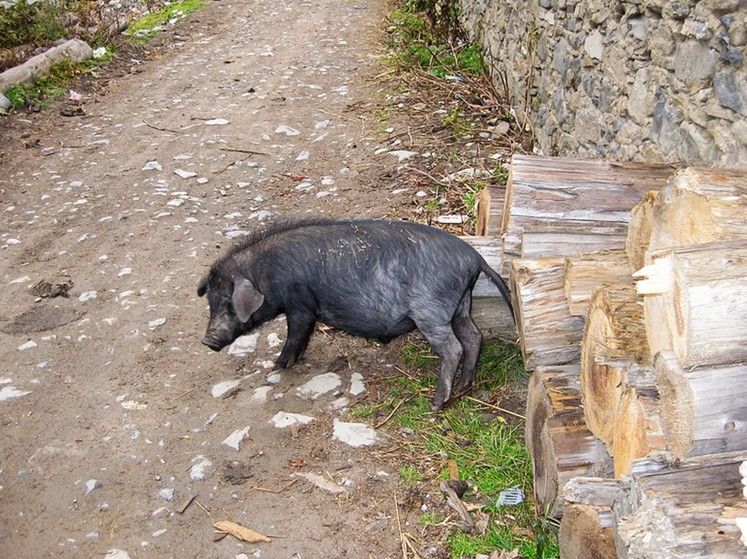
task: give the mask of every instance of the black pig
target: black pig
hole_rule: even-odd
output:
[[[237,244],[215,263],[198,288],[198,296],[207,294],[210,307],[210,321],[203,343],[217,352],[238,337],[281,314],[286,314],[288,332],[286,342],[275,364],[282,368],[292,366],[305,351],[316,322],[320,321],[351,334],[387,341],[418,328],[441,359],[440,375],[433,410],[440,410],[451,395],[453,384],[460,362],[462,367],[458,385],[453,387],[458,393],[471,387],[483,336],[470,317],[471,293],[481,271],[491,278],[510,307],[508,288],[503,280],[471,246],[447,232],[420,224],[379,220],[345,221],[323,220],[306,220],[273,223]]]

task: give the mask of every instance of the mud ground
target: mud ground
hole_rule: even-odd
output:
[[[177,27],[156,55],[122,62],[127,68],[101,92],[85,94],[82,116],[63,118],[55,107],[3,122],[0,185],[0,413],[2,436],[0,471],[0,557],[384,558],[401,556],[393,495],[407,502],[397,471],[396,444],[382,428],[371,445],[356,448],[332,435],[352,420],[345,410],[377,389],[381,379],[396,373],[401,341],[382,346],[319,328],[302,364],[278,374],[271,364],[286,333],[283,319],[266,325],[232,354],[214,353],[199,344],[207,319],[207,305],[195,292],[199,278],[234,238],[274,215],[389,217],[413,200],[414,190],[388,179],[409,155],[382,141],[374,109],[380,98],[377,77],[383,70],[377,56],[386,8],[380,1],[307,0],[287,2],[219,0]],[[213,521],[232,520],[273,538],[270,543],[246,544],[229,536],[214,543]],[[405,528],[416,521],[420,501],[400,510]],[[314,418],[308,423],[277,427],[271,419],[294,420],[292,413]]]

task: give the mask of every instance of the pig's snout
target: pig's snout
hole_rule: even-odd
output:
[[[201,343],[213,350],[217,352],[224,348],[226,344],[219,341],[210,335],[206,335]]]

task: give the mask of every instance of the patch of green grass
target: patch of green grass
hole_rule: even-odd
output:
[[[155,36],[159,27],[174,19],[183,17],[199,10],[204,6],[206,0],[184,0],[172,4],[166,5],[141,17],[130,25],[125,34],[134,42],[139,43],[147,43]]]
[[[480,181],[476,181],[473,185],[468,186],[462,195],[462,200],[466,213],[471,221],[476,219],[478,198],[480,193],[486,186],[484,182]]]
[[[36,102],[43,104],[48,100],[63,96],[67,91],[67,87],[74,78],[79,75],[92,72],[116,57],[116,50],[108,45],[106,54],[98,58],[93,58],[80,62],[74,62],[69,59],[63,59],[53,64],[48,73],[38,76],[33,83],[16,85],[6,90],[5,94],[11,102],[14,108],[20,108],[26,105]]]
[[[404,482],[408,483],[412,483],[417,482],[422,480],[423,478],[422,474],[414,467],[409,465],[404,465],[400,470],[400,477]]]
[[[9,48],[21,45],[32,45],[36,46],[48,44],[58,39],[65,38],[67,30],[62,18],[66,13],[75,12],[79,2],[68,0],[43,0],[30,4],[24,0],[20,0],[8,8],[0,9],[0,48]]]
[[[426,511],[420,516],[419,523],[424,526],[435,526],[441,524],[443,520],[435,511]]]
[[[460,40],[448,40],[449,32],[454,32],[453,18],[447,18],[451,23],[445,26],[447,33],[443,33],[445,28],[437,26],[438,18],[433,18],[432,7],[422,2],[408,2],[401,8],[393,11],[390,17],[390,54],[385,58],[390,64],[401,69],[419,68],[438,78],[446,79],[452,76],[484,74],[486,70],[479,47],[465,43]]]
[[[492,176],[496,184],[503,185],[507,184],[509,175],[509,169],[503,165],[497,165],[493,171]]]
[[[458,107],[453,107],[443,119],[443,122],[446,127],[450,129],[455,136],[461,136],[468,133],[471,129],[471,125],[465,118]]]
[[[365,419],[369,418],[373,416],[375,412],[375,406],[368,404],[360,404],[355,406],[349,410],[349,415],[354,418],[359,419]]]
[[[436,387],[438,361],[423,342],[408,342],[403,347],[403,358],[410,367],[418,367],[420,371],[390,380],[390,396],[395,403],[406,399],[394,415],[395,422],[415,431],[408,444],[415,455],[432,457],[429,462],[438,469],[438,477],[448,479],[448,468],[444,465],[447,460],[455,460],[462,479],[471,480],[482,501],[488,504],[482,509],[491,516],[490,527],[484,535],[467,535],[456,529],[447,537],[446,546],[455,557],[470,556],[498,549],[511,550],[517,547],[524,558],[549,559],[557,557],[556,535],[534,513],[528,501],[516,506],[499,507],[496,501],[501,490],[519,485],[527,496],[531,496],[531,463],[524,444],[523,426],[511,425],[500,418],[486,418],[485,414],[492,410],[473,400],[463,397],[450,401],[445,410],[437,414],[430,413],[431,399]],[[480,391],[499,394],[526,383],[527,376],[519,350],[514,345],[501,342],[484,343],[475,383]],[[404,466],[401,477],[410,481],[415,470],[412,466]]]

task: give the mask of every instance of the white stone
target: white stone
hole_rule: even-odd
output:
[[[128,267],[123,267],[118,273],[118,277],[123,277],[131,274],[132,273],[132,269]]]
[[[178,207],[184,204],[185,200],[180,198],[174,198],[176,199],[169,200],[166,204],[167,206],[174,207]]]
[[[256,350],[259,334],[257,333],[241,336],[234,341],[230,346],[228,350],[228,354],[241,358],[247,357],[250,354]]]
[[[129,554],[125,551],[120,549],[110,549],[104,557],[104,559],[131,559]]]
[[[252,402],[263,403],[266,401],[269,394],[273,389],[275,387],[269,386],[262,386],[255,388],[252,398]]]
[[[304,161],[308,160],[310,156],[310,152],[307,150],[302,150],[296,158],[296,161]]]
[[[287,125],[281,124],[276,128],[274,132],[278,134],[284,134],[287,136],[295,136],[300,135],[299,131]]]
[[[183,179],[191,178],[197,176],[197,173],[189,171],[186,171],[180,168],[178,168],[174,170],[175,175],[176,174]]]
[[[345,489],[327,478],[317,474],[311,473],[299,473],[294,474],[295,477],[299,477],[304,479],[323,490],[333,494],[339,494],[345,492]]]
[[[334,411],[338,411],[346,408],[349,404],[349,399],[346,397],[340,397],[330,403],[329,408]]]
[[[193,466],[190,469],[190,478],[193,480],[204,480],[208,473],[212,470],[213,462],[203,455],[199,455],[192,459]]]
[[[137,410],[139,411],[147,409],[147,404],[142,403],[135,400],[126,400],[120,403],[123,409],[130,410]]]
[[[166,323],[166,319],[167,318],[163,317],[161,318],[155,319],[148,322],[148,326],[151,331],[155,330]]]
[[[266,377],[266,381],[271,384],[278,384],[282,381],[282,376],[280,372],[275,371],[271,373]],[[270,362],[270,366],[273,366],[272,362]]]
[[[89,494],[96,489],[102,487],[102,483],[98,480],[94,479],[89,479],[85,484],[86,489],[85,494],[87,495]]]
[[[413,156],[417,155],[417,152],[405,150],[395,150],[388,153],[397,158],[399,162],[406,160],[413,157]]]
[[[469,216],[465,215],[443,215],[441,216],[437,216],[435,221],[438,223],[447,224],[461,224],[467,222]]]
[[[163,169],[160,163],[159,162],[154,160],[155,161],[149,161],[143,166],[141,170],[146,171],[153,170],[162,171]]]
[[[80,294],[78,298],[79,302],[86,302],[97,298],[97,291],[88,291]]]
[[[282,342],[282,340],[278,334],[274,332],[271,332],[267,337],[268,347],[273,348],[278,347]]]
[[[586,39],[584,43],[584,49],[590,57],[598,60],[601,59],[604,53],[603,38],[601,32],[596,28]]]
[[[365,386],[363,382],[363,376],[359,373],[356,372],[351,374],[350,394],[354,396],[361,394],[365,392]]]
[[[221,443],[237,451],[238,451],[240,444],[247,435],[250,429],[250,426],[246,426],[246,427],[242,429],[236,430],[223,440]]]
[[[158,494],[161,499],[168,501],[172,501],[175,492],[174,488],[164,488],[159,490]]]
[[[153,532],[152,535],[154,538],[162,535],[167,532],[167,529],[163,528],[165,529],[160,529]]]
[[[375,430],[369,425],[361,423],[351,423],[345,422],[335,419],[333,423],[333,439],[340,441],[353,447],[369,446],[375,443],[377,438]]]
[[[308,397],[315,399],[322,395],[337,389],[341,384],[341,379],[339,375],[330,372],[316,376],[304,384],[297,388],[298,394],[303,397]]]
[[[216,383],[212,386],[211,393],[214,398],[220,398],[231,394],[236,391],[239,386],[241,382],[240,380],[227,380]]]
[[[298,424],[307,424],[314,420],[314,417],[294,413],[279,411],[269,422],[278,428],[283,428]]]
[[[30,391],[25,391],[19,390],[12,386],[3,386],[0,390],[0,402],[13,398],[21,397],[27,395],[31,393]]]
[[[207,125],[225,125],[230,123],[230,121],[226,119],[220,118],[216,118],[218,119],[212,119],[205,121],[206,126]]]
[[[37,347],[38,344],[32,340],[30,340],[18,346],[17,349],[20,351],[22,351],[36,347]]]
[[[28,276],[23,276],[18,278],[17,278],[9,282],[9,284],[16,284],[25,283],[30,281],[30,277]]]

